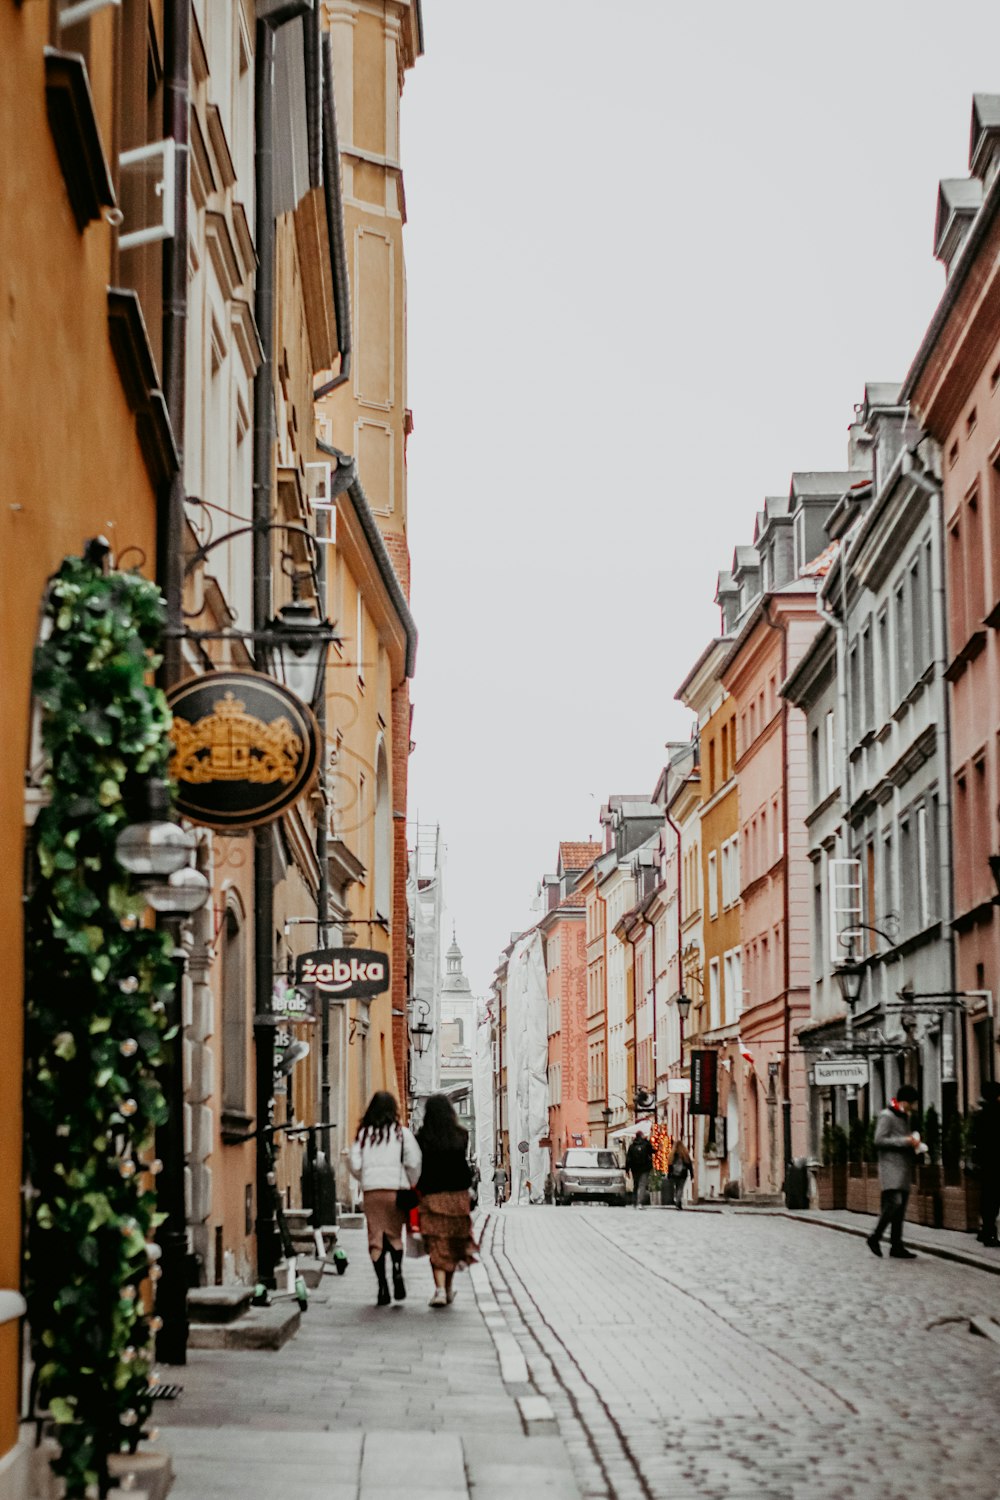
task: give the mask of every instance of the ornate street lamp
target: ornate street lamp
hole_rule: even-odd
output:
[[[323,691],[326,661],[331,638],[330,627],[326,621],[320,619],[314,601],[294,599],[279,610],[270,627],[275,673],[280,681],[313,709],[317,707]]]
[[[427,1001],[420,999],[412,1001],[412,1010],[420,1012],[420,1020],[411,1023],[410,1030],[411,1042],[418,1056],[423,1056],[435,1029],[428,1024],[426,1018],[430,1011],[430,1007]]]
[[[843,999],[848,1009],[852,1014],[859,999],[863,983],[864,973],[864,965],[853,958],[849,958],[837,965],[835,972],[841,991]]]
[[[606,1104],[601,1113],[605,1131],[605,1146],[607,1146],[609,1133],[610,1123],[613,1115],[613,1111],[610,1106]]]

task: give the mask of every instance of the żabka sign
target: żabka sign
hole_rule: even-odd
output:
[[[311,987],[338,999],[370,998],[386,992],[389,987],[389,961],[387,956],[374,950],[349,948],[319,950],[299,955],[296,961],[296,986],[307,989]]]

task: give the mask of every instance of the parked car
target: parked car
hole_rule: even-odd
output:
[[[624,1170],[615,1152],[609,1149],[583,1148],[571,1148],[565,1152],[554,1172],[554,1200],[557,1205],[565,1205],[575,1201],[604,1201],[623,1207],[627,1201],[627,1190]]]

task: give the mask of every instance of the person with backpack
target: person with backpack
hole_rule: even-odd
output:
[[[403,1227],[411,1205],[410,1198],[421,1171],[421,1151],[411,1131],[400,1123],[398,1103],[391,1093],[380,1091],[374,1094],[359,1125],[349,1158],[350,1171],[360,1181],[370,1254],[378,1283],[377,1307],[405,1300],[406,1290],[402,1273]],[[390,1297],[386,1266],[387,1253],[391,1261],[393,1290]]]
[[[654,1155],[652,1145],[641,1129],[636,1134],[626,1153],[625,1170],[632,1177],[633,1189],[633,1204],[637,1209],[648,1200],[648,1180],[653,1167]]]

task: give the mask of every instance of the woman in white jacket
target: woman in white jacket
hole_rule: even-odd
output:
[[[360,1182],[367,1225],[369,1250],[378,1282],[377,1306],[386,1306],[391,1302],[385,1265],[387,1249],[392,1261],[393,1295],[398,1303],[406,1298],[406,1291],[402,1273],[402,1232],[406,1214],[396,1203],[399,1190],[413,1187],[420,1177],[421,1151],[411,1131],[400,1124],[398,1103],[391,1093],[381,1091],[374,1094],[360,1123],[350,1154],[350,1171]]]

